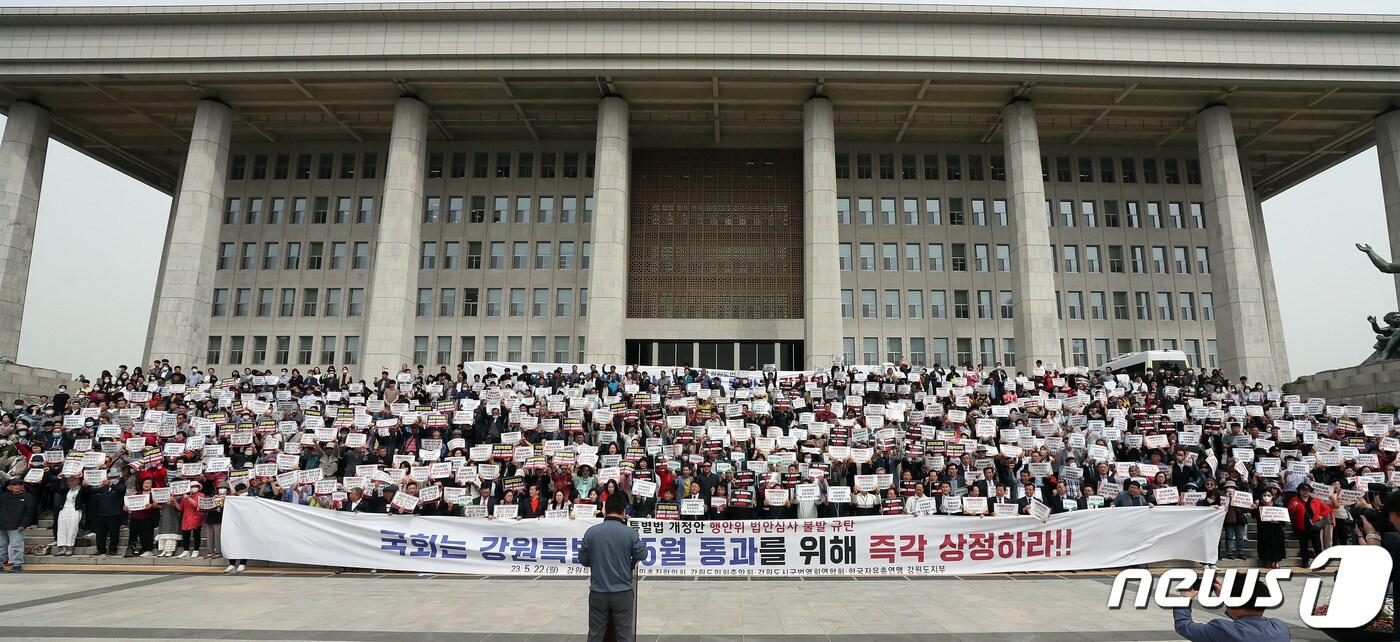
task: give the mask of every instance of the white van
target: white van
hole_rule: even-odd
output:
[[[1111,368],[1114,374],[1125,374],[1131,377],[1142,374],[1148,370],[1155,370],[1163,367],[1187,369],[1191,366],[1184,352],[1177,350],[1151,350],[1124,355],[1105,364],[1104,368]]]

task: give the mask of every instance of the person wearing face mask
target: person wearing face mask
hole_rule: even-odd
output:
[[[1270,522],[1258,519],[1257,545],[1260,563],[1270,569],[1278,568],[1280,562],[1286,557],[1285,543],[1284,524],[1280,522]],[[1266,506],[1283,507],[1281,499],[1275,488],[1271,487],[1263,492],[1259,500],[1256,504],[1256,517],[1260,516],[1257,508]]]
[[[223,556],[221,545],[222,517],[224,499],[228,494],[228,487],[221,485],[217,487],[214,507],[204,511],[204,522],[208,532],[208,552],[204,557],[208,559],[215,559]]]

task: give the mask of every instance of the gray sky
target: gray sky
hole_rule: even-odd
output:
[[[19,355],[20,363],[91,375],[121,363],[136,365],[141,358],[171,199],[54,141],[50,143]],[[1351,244],[1366,241],[1385,256],[1389,251],[1377,159],[1373,148],[1263,203],[1293,377],[1356,364],[1368,356],[1374,339],[1364,320],[1397,309],[1392,277],[1381,275]],[[1400,13],[1400,6],[1390,0],[1351,1],[1205,2],[1191,0],[1042,2],[1033,0],[965,1],[960,4],[979,4],[1366,13]],[[0,6],[168,4],[214,4],[193,0],[130,2],[115,0],[68,2],[48,0],[0,0]]]

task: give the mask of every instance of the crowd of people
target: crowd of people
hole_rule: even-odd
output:
[[[1037,363],[1025,372],[992,364],[974,367],[850,366],[795,373],[576,365],[466,364],[432,373],[419,366],[355,382],[347,370],[189,371],[162,361],[76,381],[46,397],[16,400],[0,417],[0,548],[6,570],[22,570],[24,533],[43,513],[53,513],[55,555],[72,555],[79,532],[93,533],[97,555],[219,558],[223,497],[245,495],[333,510],[506,519],[594,517],[610,496],[622,495],[631,517],[667,519],[770,519],[889,514],[988,516],[1171,504],[1217,506],[1226,512],[1221,557],[1245,559],[1246,525],[1256,521],[1259,563],[1276,567],[1285,557],[1285,532],[1294,533],[1304,566],[1323,547],[1366,539],[1366,519],[1399,481],[1395,416],[1290,396],[1219,370],[1163,369],[1129,374]],[[242,572],[247,561],[234,559],[224,572]]]

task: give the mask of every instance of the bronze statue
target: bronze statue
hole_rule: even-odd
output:
[[[1382,328],[1377,323],[1376,316],[1368,316],[1367,319],[1376,335],[1376,342],[1373,347],[1375,352],[1362,363],[1371,363],[1395,359],[1400,359],[1400,312],[1390,312],[1383,317],[1387,327]],[[1355,248],[1366,254],[1376,268],[1383,273],[1390,274],[1400,274],[1400,265],[1386,260],[1379,255],[1367,244],[1358,243]]]
[[[1387,261],[1376,253],[1369,244],[1365,244],[1357,243],[1356,248],[1367,255],[1376,268],[1383,273],[1392,274],[1400,273],[1400,264],[1398,264]]]

